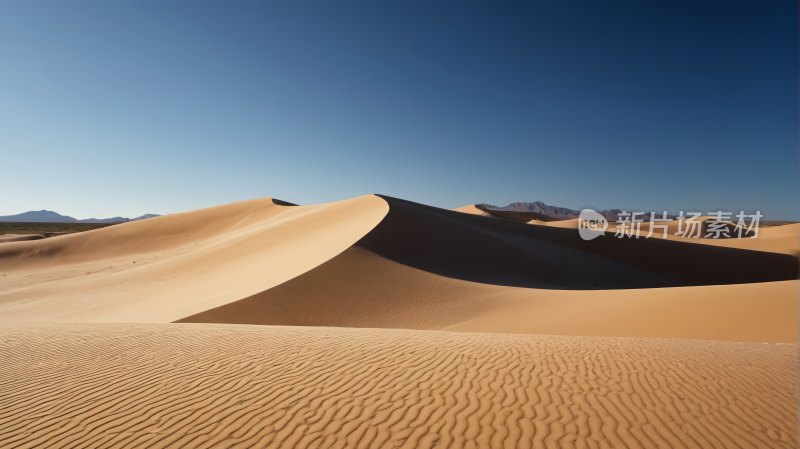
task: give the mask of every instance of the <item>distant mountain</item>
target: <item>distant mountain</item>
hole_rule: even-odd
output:
[[[156,214],[147,214],[131,219],[123,217],[117,217],[101,219],[92,218],[80,220],[69,216],[64,216],[52,211],[42,210],[40,211],[30,211],[15,215],[4,216],[0,216],[0,222],[27,222],[50,223],[101,223],[124,222],[133,221],[160,216]]]
[[[540,201],[534,202],[516,202],[503,207],[499,207],[486,204],[475,205],[482,206],[490,209],[502,211],[527,212],[537,213],[564,220],[578,218],[581,211],[560,207],[550,206]],[[619,209],[612,209],[598,212],[609,221],[616,222],[623,211]],[[644,219],[642,217],[649,217],[651,212],[648,212],[637,219]],[[656,217],[661,219],[663,212],[656,212]],[[677,216],[667,215],[667,218],[676,219]]]
[[[0,216],[0,221],[11,222],[78,222],[78,220],[72,217],[61,215],[52,211],[43,210],[39,211],[31,211],[15,215],[5,216]]]
[[[97,219],[93,218],[81,220],[76,220],[76,222],[87,223],[105,223],[120,222],[124,222],[131,221],[130,219],[122,217],[112,217],[114,218],[101,219]],[[64,217],[67,218],[72,218],[70,217]]]
[[[484,206],[490,209],[507,211],[524,212],[530,212],[537,213],[560,219],[569,219],[578,218],[580,211],[559,207],[550,206],[540,201],[534,202],[517,202],[509,204],[508,206],[500,207],[484,204]]]

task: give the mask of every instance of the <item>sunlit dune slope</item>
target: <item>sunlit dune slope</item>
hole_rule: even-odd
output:
[[[800,255],[800,224],[792,224],[770,228],[764,228],[760,229],[756,238],[744,238],[740,239],[736,238],[726,239],[686,239],[694,242],[709,245],[750,250],[770,252],[787,254],[797,257]],[[672,236],[669,238],[678,239]]]
[[[655,239],[624,239],[600,238],[584,242],[574,230],[528,224],[449,211],[381,195],[389,204],[389,212],[381,223],[359,241],[358,245],[386,258],[412,267],[451,278],[490,284],[535,288],[572,289],[622,289],[753,283],[797,279],[798,259],[787,255]]]
[[[344,251],[375,226],[386,214],[388,206],[382,199],[369,195],[329,204],[296,207],[276,205],[270,198],[247,201],[123,224],[77,234],[30,242],[13,242],[0,245],[0,270],[12,271],[1,278],[0,321],[35,321],[168,322],[256,294],[295,277]]]
[[[580,448],[797,448],[797,429],[795,345],[782,345],[684,340],[558,337],[396,330],[209,325],[121,324],[0,324],[0,383],[0,445],[4,448],[234,448],[257,447],[424,448],[443,447]]]
[[[766,283],[631,290],[579,291],[518,289],[488,298],[473,319],[438,329],[465,332],[487,332],[661,338],[682,338],[727,341],[746,341],[795,343],[798,339],[798,291],[797,280]]]
[[[440,329],[474,332],[512,333],[753,341],[790,343],[797,341],[797,283],[793,281],[752,284],[651,289],[590,291],[530,289],[483,284],[443,277],[391,261],[355,245],[327,262],[289,281],[258,294],[181,319],[185,323],[210,323],[377,328]]]
[[[475,207],[475,205],[468,205],[460,208],[454,209],[452,209],[452,211],[470,214],[486,216],[489,216],[489,214]]]
[[[40,268],[68,263],[76,263],[120,257],[142,255],[166,251],[249,230],[288,212],[296,212],[296,209],[278,206],[282,201],[269,198],[261,198],[202,209],[156,217],[78,233],[70,234],[24,245],[0,245],[0,270]]]

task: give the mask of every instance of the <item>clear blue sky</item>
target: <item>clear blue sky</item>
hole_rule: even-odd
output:
[[[63,1],[9,1],[0,2],[0,216],[45,208],[80,218],[172,213],[268,195],[302,204],[330,202],[376,192],[449,209],[481,201],[501,206],[516,201],[540,201],[556,206],[671,210],[761,209],[769,219],[800,220],[798,129],[798,3],[789,1],[532,1],[528,2],[404,1]]]

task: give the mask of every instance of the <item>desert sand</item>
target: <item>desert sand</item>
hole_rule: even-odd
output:
[[[483,284],[444,277],[396,263],[360,247],[353,247],[330,261],[283,284],[248,298],[181,319],[179,322],[421,329],[475,332],[664,338],[681,338],[794,343],[797,339],[797,281],[788,281],[735,285],[594,291],[541,290]]]
[[[338,202],[304,207],[267,197],[47,239],[0,244],[0,383],[0,447],[679,447],[796,447],[797,238],[800,224],[762,230],[758,239],[715,241],[707,239],[614,239],[613,234],[585,243],[568,221],[532,224],[485,216],[478,208],[449,211],[385,196],[370,195]]]
[[[4,234],[0,236],[0,243],[19,241],[34,240],[44,239],[44,236],[37,234]]]
[[[464,213],[472,214],[476,215],[489,216],[489,214],[475,207],[475,205],[468,205],[460,208],[455,209],[451,209],[454,211]]]
[[[725,335],[744,325],[757,335],[777,317],[794,314],[795,306],[788,294],[774,295],[770,292],[796,288],[797,259],[788,255],[659,240],[601,239],[585,243],[571,230],[529,225],[508,220],[458,213],[391,198],[370,195],[350,200],[317,206],[281,206],[269,199],[247,201],[38,241],[8,243],[0,247],[0,270],[5,271],[0,288],[0,322],[223,322],[233,324],[265,324],[443,329],[517,303],[526,317],[540,304],[549,304],[553,297],[585,299],[608,302],[607,313],[620,314],[616,304],[632,297],[635,308],[656,303],[655,297],[699,298],[689,315],[680,299],[658,304],[674,304],[673,317],[685,315],[712,322],[718,313],[710,304],[726,304],[725,313],[740,317],[703,328]],[[586,331],[578,335],[647,336],[600,315],[595,329],[615,328],[617,333]],[[658,316],[646,314],[635,324],[636,329],[657,329]],[[724,289],[725,285],[746,283],[758,287],[747,289]],[[564,335],[574,335],[575,326],[567,319]],[[770,331],[772,342],[777,332],[797,332],[793,327]],[[546,333],[563,333],[549,325]],[[677,331],[664,337],[686,337]],[[542,333],[533,325],[525,332]],[[659,327],[676,328],[671,321]],[[707,287],[694,291],[685,287]],[[485,331],[497,332],[495,325]]]
[[[0,324],[3,381],[0,441],[4,448],[39,447],[98,447],[109,448],[176,447],[184,448],[379,447],[427,448],[435,447],[740,448],[792,448],[796,446],[794,346],[687,340],[481,334],[426,331],[221,325],[117,324]]]
[[[788,254],[796,257],[800,252],[800,223],[774,227],[760,228],[756,238],[744,237],[740,239],[736,238],[737,234],[732,231],[727,234],[732,238],[692,238],[673,235],[678,231],[678,220],[658,224],[668,226],[666,239],[675,241],[749,250]],[[578,219],[571,219],[561,221],[545,222],[533,219],[529,224],[541,226],[555,227],[569,229],[578,229]],[[650,223],[646,222],[640,225],[640,238],[646,237],[649,233]],[[663,229],[655,228],[650,238],[662,239],[664,234]],[[616,233],[616,223],[609,223],[609,230],[605,237],[613,237]],[[701,231],[703,237],[708,235],[704,226]],[[709,217],[700,217],[706,221]],[[635,235],[631,237],[622,237],[635,239]],[[682,230],[687,229],[684,224]]]
[[[7,243],[0,247],[0,271],[6,272],[0,292],[0,321],[100,322],[170,322],[201,311],[255,294],[286,281],[322,263],[348,248],[379,222],[387,212],[388,204],[372,195],[335,203],[303,207],[281,206],[266,198],[160,217],[40,241]]]

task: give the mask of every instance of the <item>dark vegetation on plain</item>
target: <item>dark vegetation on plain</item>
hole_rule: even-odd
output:
[[[9,234],[40,234],[47,237],[64,234],[82,232],[114,225],[119,223],[53,223],[49,222],[43,223],[21,222],[0,222],[0,235]]]

